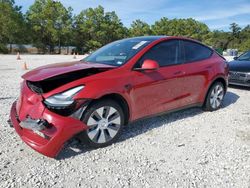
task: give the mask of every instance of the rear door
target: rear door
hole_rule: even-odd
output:
[[[211,57],[213,53],[213,51],[209,48],[201,44],[188,40],[182,40],[181,42],[181,46],[183,53],[183,65],[182,67],[185,72],[185,79],[182,81],[185,83],[183,88],[186,92],[187,97],[185,98],[181,101],[181,105],[186,105],[203,102],[203,98],[204,92],[207,87],[208,81],[211,74],[213,74],[213,69],[215,64]]]

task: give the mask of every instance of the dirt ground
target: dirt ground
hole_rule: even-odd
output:
[[[73,56],[59,55],[22,55],[18,62],[15,55],[0,55],[0,187],[102,187],[241,187],[250,187],[250,89],[239,87],[229,87],[221,109],[215,112],[203,112],[199,107],[139,121],[131,124],[124,129],[121,139],[117,143],[105,148],[93,150],[82,144],[74,141],[66,145],[59,155],[57,159],[47,158],[36,152],[23,143],[17,134],[7,123],[11,104],[19,96],[19,84],[21,80],[21,75],[26,72],[22,69],[24,62],[31,69],[45,64],[59,62],[74,61]],[[81,59],[82,55],[76,58]]]

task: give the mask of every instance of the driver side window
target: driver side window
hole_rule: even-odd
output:
[[[154,46],[145,53],[139,61],[136,66],[136,68],[142,67],[141,66],[144,60],[149,59],[154,60],[158,62],[160,67],[179,64],[180,48],[180,41],[178,40],[172,40],[168,41],[165,41],[158,44]]]

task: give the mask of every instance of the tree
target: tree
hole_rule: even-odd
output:
[[[169,22],[170,22],[168,18],[164,17],[162,18],[158,21],[154,22],[156,23],[152,25],[152,33],[155,35],[168,35],[169,31]]]
[[[236,45],[240,43],[239,38],[240,38],[240,34],[241,28],[237,25],[239,24],[233,23],[231,25],[230,23],[231,35],[231,40],[230,38],[231,45],[230,45],[232,48],[239,47],[239,45]]]
[[[3,51],[6,44],[10,44],[10,50],[9,48],[10,53],[12,50],[12,46],[11,44],[16,43],[24,43],[27,35],[27,29],[26,24],[25,24],[23,15],[20,10],[21,10],[21,7],[15,5],[15,1],[13,0],[0,0],[0,13],[1,11],[0,18],[0,47],[0,52]]]
[[[231,36],[230,32],[226,32],[218,30],[214,30],[216,31],[211,32],[210,40],[210,44],[215,48],[217,49],[218,48],[224,50],[226,50],[228,47],[231,40]]]
[[[169,20],[168,18],[164,17],[157,21],[152,25],[152,30],[153,34],[158,35],[178,36],[184,36],[198,40],[202,41],[206,41],[209,37],[209,32],[210,34],[209,28],[203,23],[197,21],[191,18],[185,19],[175,19]]]
[[[239,24],[233,23],[229,25],[231,26],[230,27],[232,35],[234,38],[239,38],[239,36],[241,29],[238,25]]]
[[[43,52],[46,52],[48,46],[49,48],[49,52],[52,53],[54,52],[54,46],[57,45],[59,46],[59,53],[62,44],[68,44],[69,41],[68,38],[71,32],[72,18],[72,8],[67,9],[63,6],[61,2],[57,1],[49,0],[36,0],[32,6],[29,9],[26,15],[29,24],[33,32],[33,41],[35,45],[39,48],[41,48]]]
[[[132,37],[136,36],[140,36],[151,35],[152,33],[150,26],[145,22],[142,21],[138,19],[138,20],[133,21],[131,25],[131,28],[129,30],[129,35]]]
[[[115,40],[123,38],[127,36],[127,29],[123,25],[118,17],[115,12],[104,12],[104,8],[100,6],[96,8],[89,8],[83,11],[78,15],[74,17],[74,37],[75,45],[80,49],[85,52],[91,51],[104,45]]]
[[[237,23],[229,24],[230,32],[216,30],[210,31],[206,24],[195,20],[191,18],[185,19],[169,19],[165,17],[162,18],[151,25],[139,19],[132,22],[130,28],[126,28],[114,11],[110,12],[105,12],[103,7],[99,6],[95,8],[89,8],[80,12],[77,16],[72,17],[72,7],[65,8],[60,1],[48,0],[35,0],[34,4],[30,7],[25,16],[21,13],[21,7],[16,5],[14,0],[0,0],[0,52],[9,52],[5,45],[14,43],[18,44],[31,43],[40,49],[44,52],[54,53],[54,47],[59,45],[59,54],[62,45],[74,45],[82,52],[88,52],[96,49],[106,44],[116,40],[130,36],[163,35],[184,36],[198,40],[208,45],[225,50],[229,48],[237,48],[242,51],[250,50],[250,25],[241,29]],[[12,51],[11,44],[9,51]]]
[[[250,25],[247,25],[246,27],[241,30],[240,35],[239,37],[241,42],[239,46],[239,50],[241,51],[245,51],[250,50]]]

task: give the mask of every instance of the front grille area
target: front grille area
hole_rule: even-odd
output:
[[[43,93],[43,90],[39,83],[31,82],[32,81],[27,81],[27,86],[34,92],[39,94]]]
[[[247,74],[239,72],[229,72],[229,79],[234,80],[244,80],[247,76]]]
[[[238,84],[236,83],[243,85],[249,85],[250,81],[250,80],[247,74],[245,73],[240,72],[236,72],[230,71],[229,74],[229,83],[234,84]]]
[[[229,82],[238,83],[242,83],[242,84],[246,83],[246,82],[242,80],[232,79],[230,80],[229,81]]]

